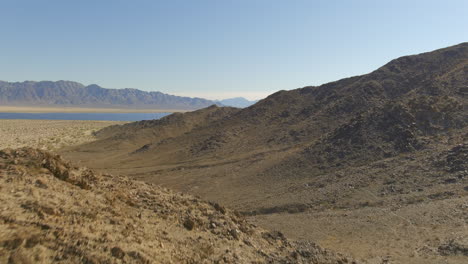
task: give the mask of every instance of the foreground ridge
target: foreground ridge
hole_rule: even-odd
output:
[[[0,150],[0,201],[2,205],[0,216],[0,263],[46,263],[50,262],[65,263],[356,263],[349,259],[325,250],[312,243],[297,243],[289,241],[279,232],[268,232],[249,223],[240,215],[217,204],[204,202],[192,196],[176,193],[164,188],[118,176],[96,173],[89,169],[75,167],[57,155],[31,148]]]

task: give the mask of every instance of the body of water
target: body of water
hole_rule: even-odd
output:
[[[82,120],[105,121],[137,121],[146,120],[159,119],[172,113],[0,113],[0,119],[25,119],[48,120]]]

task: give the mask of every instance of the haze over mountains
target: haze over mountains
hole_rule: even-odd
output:
[[[250,101],[245,98],[241,97],[236,97],[234,98],[225,99],[221,100],[217,100],[216,102],[224,106],[229,106],[233,107],[244,108],[252,105],[259,101],[257,100]]]
[[[442,259],[461,264],[468,249],[468,230],[460,228],[468,220],[465,205],[468,199],[467,132],[468,114],[468,42],[423,54],[398,58],[368,74],[344,79],[319,86],[278,92],[245,109],[212,107],[184,114],[175,114],[159,120],[138,122],[104,129],[97,134],[99,141],[62,151],[65,156],[98,170],[111,171],[199,195],[203,198],[220,202],[243,212],[262,225],[280,230],[297,239],[313,239],[329,248],[340,249],[356,257],[385,262],[381,256],[387,255],[398,263],[439,263]]]
[[[94,84],[86,86],[80,83],[68,81],[59,81],[55,82],[47,81],[36,82],[32,81],[20,82],[13,83],[0,81],[0,104],[4,105],[35,106],[65,106],[121,108],[134,108],[147,109],[190,110],[199,109],[216,103],[206,99],[185,97],[170,95],[155,91],[151,92],[142,91],[137,89],[106,89]]]

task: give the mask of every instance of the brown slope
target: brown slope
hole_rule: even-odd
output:
[[[74,153],[78,154],[75,158],[86,160],[92,156],[93,159],[98,158],[100,164],[105,166],[106,160],[112,163],[120,159],[128,158],[130,154],[147,153],[149,149],[183,135],[199,127],[209,127],[212,123],[236,113],[240,109],[228,107],[219,107],[213,105],[207,108],[191,112],[183,113],[176,113],[157,120],[147,120],[121,125],[111,126],[94,133],[100,140],[73,149]]]
[[[351,260],[322,249],[313,244],[297,244],[287,240],[279,232],[268,232],[248,223],[241,216],[217,204],[209,204],[191,196],[172,192],[166,189],[121,177],[97,174],[90,170],[76,167],[49,153],[29,148],[15,150],[7,149],[0,152],[0,186],[5,189],[0,195],[2,210],[0,214],[0,263],[293,263],[351,263]]]
[[[463,44],[427,53],[403,57],[392,61],[370,74],[349,78],[317,87],[307,87],[291,91],[281,91],[251,106],[197,127],[161,141],[156,134],[149,132],[165,129],[166,125],[154,122],[142,131],[148,131],[149,136],[128,137],[116,130],[115,134],[78,151],[98,151],[120,144],[132,143],[130,147],[117,150],[120,159],[99,160],[100,164],[130,171],[136,176],[147,177],[158,175],[155,181],[189,187],[196,182],[204,181],[201,191],[211,187],[211,176],[232,178],[232,166],[227,164],[237,164],[243,178],[253,184],[257,182],[253,175],[268,173],[274,168],[276,174],[291,173],[290,165],[292,161],[309,166],[326,168],[355,162],[356,157],[365,162],[424,147],[423,137],[431,136],[453,129],[463,129],[467,121],[466,100],[468,43]],[[184,185],[178,176],[181,169],[190,169],[191,176],[183,175]],[[307,170],[295,170],[293,174],[304,174]],[[80,153],[71,151],[68,155],[76,157]],[[190,121],[189,113],[180,117]],[[322,157],[324,153],[332,157]],[[128,133],[132,134],[134,130],[130,129]],[[204,175],[199,177],[197,171]],[[287,166],[276,166],[283,163]]]
[[[465,263],[466,231],[459,228],[466,222],[466,204],[468,199],[466,170],[450,170],[452,153],[456,153],[457,166],[465,168],[467,159],[457,145],[467,145],[468,43],[463,44],[427,53],[404,57],[394,60],[370,74],[349,78],[320,86],[278,92],[252,106],[158,144],[150,146],[145,152],[133,153],[135,149],[119,152],[119,159],[94,160],[95,154],[85,157],[82,152],[73,150],[64,154],[72,158],[78,157],[90,166],[112,168],[117,172],[198,194],[205,198],[223,202],[248,214],[264,226],[279,229],[298,239],[311,239],[331,248],[343,249],[357,257],[369,259],[377,263],[392,261],[396,263]],[[122,141],[104,138],[96,143],[110,146]]]

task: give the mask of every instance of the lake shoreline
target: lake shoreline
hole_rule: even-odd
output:
[[[172,114],[168,112],[148,113],[99,113],[94,112],[82,113],[74,113],[70,112],[66,113],[59,112],[47,113],[30,113],[4,112],[0,112],[0,119],[7,120],[65,120],[88,121],[133,121],[150,120],[159,119],[163,117]]]
[[[20,106],[0,106],[0,112],[3,113],[162,113],[187,112],[192,110],[170,109],[141,109],[119,108],[108,108],[74,107],[58,107]]]

